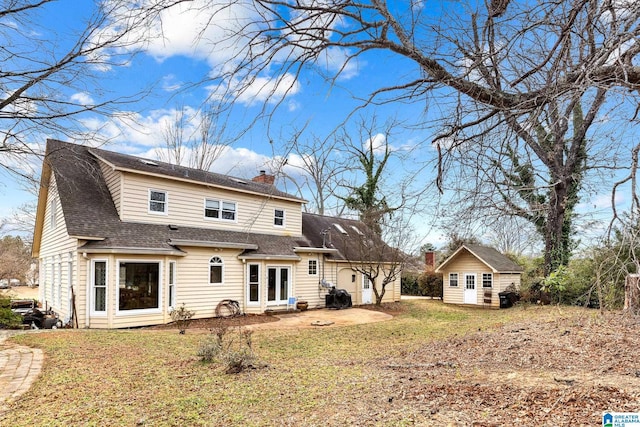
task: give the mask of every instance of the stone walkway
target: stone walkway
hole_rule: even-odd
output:
[[[8,410],[8,406],[29,389],[40,373],[43,365],[43,350],[12,344],[6,343],[6,339],[10,336],[15,335],[16,331],[0,331],[0,417],[1,419]]]

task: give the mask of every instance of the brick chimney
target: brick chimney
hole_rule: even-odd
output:
[[[260,174],[252,179],[253,182],[261,183],[271,185],[273,185],[275,181],[275,177],[274,175],[266,174],[266,170],[260,170]]]
[[[427,251],[424,255],[425,255],[425,262],[426,270],[429,271],[434,271],[435,269],[435,252],[431,251]]]

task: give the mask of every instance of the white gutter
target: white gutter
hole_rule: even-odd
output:
[[[197,240],[175,239],[171,239],[167,242],[172,245],[181,246],[204,247],[229,248],[227,249],[249,249],[256,250],[258,249],[258,245],[250,243],[230,242],[201,241]]]
[[[295,247],[294,246],[293,251],[297,253],[300,252],[324,253],[338,253],[337,249],[322,247],[323,248],[317,247]]]

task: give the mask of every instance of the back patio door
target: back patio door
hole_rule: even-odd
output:
[[[464,304],[477,304],[477,297],[476,278],[476,274],[465,274],[465,279],[464,300]]]
[[[290,293],[290,267],[267,267],[267,305],[276,305],[287,304]]]

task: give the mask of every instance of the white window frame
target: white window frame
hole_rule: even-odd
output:
[[[163,301],[162,294],[163,296],[163,288],[162,284],[163,276],[163,263],[161,260],[151,259],[116,259],[116,278],[115,282],[116,292],[115,298],[116,304],[116,316],[125,316],[145,314],[155,314],[162,313]],[[129,310],[120,310],[119,304],[120,300],[119,294],[120,294],[120,268],[122,263],[135,263],[158,264],[158,307],[156,308],[135,309]]]
[[[285,226],[286,214],[284,209],[276,209],[278,208],[274,209],[274,227],[280,228],[284,228]],[[281,221],[280,225],[277,221]],[[281,216],[278,215],[278,213],[281,213]]]
[[[458,288],[459,286],[459,273],[449,273],[449,287],[454,287]],[[452,285],[452,279],[451,281],[453,275],[455,275],[455,285]]]
[[[106,317],[109,307],[108,288],[109,290],[109,263],[107,259],[92,259],[91,262],[90,292],[90,314],[97,317],[102,316]],[[95,293],[96,289],[95,280],[95,263],[105,263],[105,283],[104,287],[105,291],[105,307],[104,311],[100,310],[101,311],[95,310]]]
[[[493,288],[493,273],[482,273],[482,288],[484,289],[488,289]],[[487,282],[490,284],[487,286],[485,284],[485,278],[488,277],[488,278]]]
[[[219,256],[214,255],[209,259],[208,278],[209,284],[212,285],[219,286],[224,284],[224,277],[225,271],[224,264],[224,260]],[[211,282],[211,268],[215,266],[220,266],[221,270],[220,275],[220,282]],[[213,261],[218,260],[220,261]]]
[[[246,302],[247,306],[260,306],[261,302],[261,265],[258,263],[247,263],[247,293]],[[250,301],[250,286],[253,284],[257,285],[258,295],[257,301]],[[258,277],[256,282],[251,282],[251,266],[255,266],[257,269],[257,273]]]
[[[175,301],[176,293],[175,291],[176,287],[177,261],[169,261],[168,265],[169,269],[168,276],[168,307],[170,310],[175,309],[176,305],[176,299]]]
[[[169,196],[168,191],[164,190],[154,189],[150,188],[148,191],[148,201],[147,205],[148,209],[148,213],[155,215],[168,215]],[[163,207],[164,207],[163,211],[156,211],[151,209],[152,202],[159,203],[164,203]],[[164,194],[165,199],[163,202],[155,200],[152,200],[152,193],[160,193]]]
[[[210,221],[237,222],[238,214],[238,203],[234,201],[225,200],[217,198],[206,197],[204,200],[203,211],[203,218]],[[207,206],[207,202],[215,202],[219,205],[217,209],[209,209],[218,212],[218,216],[216,217],[206,216]],[[233,212],[233,219],[224,218],[224,213]],[[225,205],[233,205],[233,210],[225,209]]]
[[[313,276],[317,276],[318,274],[318,261],[315,259],[309,259],[308,262],[308,275]]]
[[[72,304],[72,297],[73,291],[72,293],[73,283],[73,264],[74,266],[73,252],[68,252],[67,269],[68,274],[67,279],[67,312],[69,317],[73,309]]]

